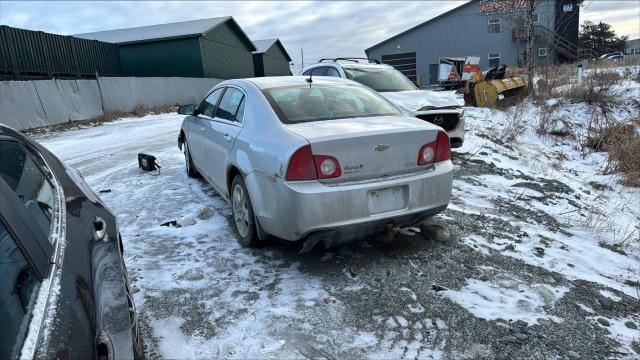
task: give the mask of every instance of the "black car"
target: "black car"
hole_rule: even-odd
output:
[[[142,344],[123,257],[123,247],[115,216],[87,185],[77,171],[65,165],[44,147],[21,133],[0,124],[0,358],[36,358],[113,359],[142,358]]]

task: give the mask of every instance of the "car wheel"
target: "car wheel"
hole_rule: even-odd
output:
[[[186,172],[188,176],[193,178],[198,177],[199,174],[194,165],[192,159],[190,155],[190,151],[186,139],[185,140],[182,147],[185,159]]]
[[[238,175],[233,179],[232,188],[231,201],[235,226],[239,237],[238,241],[242,246],[247,247],[256,246],[259,240],[255,224],[254,214],[250,198],[242,177]]]

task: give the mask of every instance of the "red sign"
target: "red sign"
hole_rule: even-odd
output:
[[[479,13],[483,14],[490,13],[498,13],[509,12],[527,8],[527,0],[487,0],[480,3]]]

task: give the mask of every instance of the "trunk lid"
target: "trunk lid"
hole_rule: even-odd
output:
[[[341,177],[319,180],[326,183],[364,180],[388,177],[414,172],[418,170],[417,160],[419,151],[422,145],[436,141],[439,128],[416,118],[401,116],[376,117],[330,120],[284,125],[291,131],[307,139],[311,145],[313,155],[327,155],[335,157],[339,161],[342,172]]]

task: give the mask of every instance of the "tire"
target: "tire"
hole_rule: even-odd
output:
[[[185,138],[182,149],[185,158],[185,162],[186,172],[189,177],[194,178],[199,177],[199,174],[194,165],[191,157],[189,148],[186,140]]]
[[[233,180],[231,188],[232,189],[231,200],[232,209],[236,231],[238,235],[238,241],[241,246],[246,247],[253,247],[258,245],[259,239],[256,227],[252,204],[245,184],[241,176],[237,175]]]

